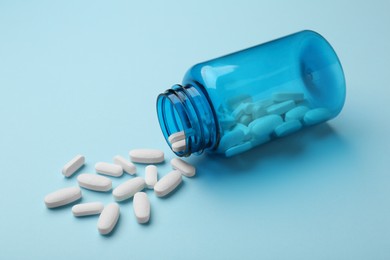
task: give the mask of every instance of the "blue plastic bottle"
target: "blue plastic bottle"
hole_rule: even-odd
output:
[[[305,127],[324,122],[337,116],[343,107],[345,96],[345,79],[339,59],[330,44],[318,33],[311,31],[302,31],[297,33],[237,52],[195,65],[188,70],[181,85],[176,85],[159,95],[157,101],[157,110],[160,126],[167,142],[173,148],[168,138],[171,134],[184,131],[184,139],[180,141],[182,145],[174,145],[173,151],[179,156],[188,156],[194,153],[199,155],[204,151],[216,152],[231,156],[244,152],[273,139],[288,135]]]

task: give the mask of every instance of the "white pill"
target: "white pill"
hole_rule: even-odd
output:
[[[159,197],[162,197],[167,195],[171,192],[177,187],[178,187],[182,180],[182,174],[179,170],[174,170],[166,175],[157,182],[154,187],[155,194]]]
[[[305,106],[298,106],[288,111],[285,115],[285,121],[300,120],[302,120],[307,111],[309,111],[309,108]]]
[[[237,108],[236,107],[232,113],[233,119],[234,117],[236,121],[237,120],[242,116],[245,114],[246,108],[246,103],[243,103],[239,104]]]
[[[146,223],[149,221],[150,217],[150,203],[147,194],[144,192],[138,192],[134,195],[133,204],[134,214],[135,214],[137,221],[141,224]]]
[[[109,234],[112,231],[116,224],[119,218],[120,213],[120,209],[118,204],[116,203],[111,203],[107,205],[106,205],[100,215],[97,225],[98,231],[103,235]]]
[[[174,170],[179,170],[184,176],[188,177],[192,177],[195,175],[196,171],[195,167],[192,165],[179,158],[174,158],[170,161],[171,163],[171,165]]]
[[[172,146],[171,147],[174,152],[178,152],[185,151],[186,149],[186,140],[184,139],[173,143],[172,142]]]
[[[281,115],[285,113],[295,107],[295,103],[293,100],[289,100],[279,103],[275,104],[267,108],[266,110],[268,114],[274,114]]]
[[[304,99],[304,95],[303,93],[285,92],[281,92],[279,93],[274,93],[272,96],[274,101],[277,102],[281,102],[289,100],[294,100],[292,101],[298,102],[302,101]]]
[[[277,115],[268,115],[258,119],[249,124],[250,131],[252,135],[253,136],[257,137],[258,136],[262,136],[271,134],[275,128],[279,125],[283,123],[283,120],[281,116]]]
[[[219,144],[218,149],[219,152],[224,152],[231,147],[243,142],[245,136],[244,132],[241,129],[235,128],[233,130],[225,133],[222,137]]]
[[[62,206],[73,202],[81,198],[82,194],[81,191],[79,187],[67,187],[69,188],[64,188],[56,191],[45,196],[44,201],[48,209],[49,208],[53,208]]]
[[[317,108],[315,109],[309,110],[304,116],[303,120],[306,125],[311,125],[326,121],[327,120],[331,118],[331,112],[326,108]]]
[[[71,160],[67,163],[65,165],[62,170],[62,174],[67,177],[69,177],[72,175],[79,169],[84,165],[85,161],[85,157],[82,155],[77,155]]]
[[[131,162],[130,162],[123,157],[119,155],[118,155],[113,158],[114,163],[122,167],[122,169],[126,172],[131,175],[134,175],[136,172],[136,166]]]
[[[122,201],[130,198],[134,196],[134,194],[144,189],[145,185],[145,183],[144,179],[140,177],[136,177],[136,178],[131,179],[121,184],[114,189],[112,193],[116,201]]]
[[[274,104],[273,100],[269,99],[265,99],[267,100],[261,100],[254,103],[253,102],[252,113],[252,118],[255,119],[259,118],[263,116],[267,115],[267,110],[266,112],[267,107],[268,107]]]
[[[168,141],[171,143],[185,139],[185,135],[184,131],[179,131],[181,132],[177,132],[173,134],[168,137]]]
[[[250,130],[249,132],[249,127],[246,126],[246,125],[238,123],[234,128],[234,129],[238,129],[242,131],[244,134],[244,135],[243,141],[246,141],[250,139],[251,137]]]
[[[164,161],[164,154],[161,150],[153,149],[137,149],[129,151],[129,154],[131,161],[137,163],[142,163],[149,164],[156,163],[160,163]]]
[[[246,115],[241,116],[238,121],[238,122],[247,126],[247,124],[248,126],[251,121],[252,123],[252,116],[250,115],[244,114]]]
[[[240,144],[236,146],[232,147],[227,150],[226,149],[225,155],[226,157],[230,157],[244,152],[249,150],[253,147],[252,146],[251,142],[247,142]]]
[[[104,207],[104,205],[100,202],[92,202],[88,203],[78,204],[72,207],[72,212],[75,217],[87,216],[99,214],[101,213]]]
[[[91,174],[85,173],[84,174],[80,174],[77,178],[77,179],[79,186],[88,189],[96,191],[107,191],[111,190],[112,186],[112,182],[109,178],[95,174]]]
[[[254,103],[245,103],[245,108],[244,110],[245,114],[250,115],[252,114],[252,110],[253,110]]]
[[[252,115],[253,119],[256,119],[264,116],[268,114],[267,113],[266,108],[260,105],[254,105],[252,111]]]
[[[276,127],[274,131],[275,131],[276,136],[280,137],[288,135],[301,129],[302,125],[300,121],[296,120],[290,120],[292,121],[285,122]]]
[[[123,175],[123,170],[121,166],[114,164],[103,162],[99,162],[95,164],[95,169],[97,173],[111,176],[115,177],[119,177]]]
[[[147,188],[152,189],[157,182],[158,172],[157,167],[153,165],[149,165],[145,167],[145,183],[147,187]]]

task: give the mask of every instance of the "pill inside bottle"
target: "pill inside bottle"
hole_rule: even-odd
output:
[[[168,144],[177,156],[189,156],[193,154],[201,154],[205,151],[213,153],[221,153],[228,157],[236,155],[278,138],[283,138],[303,129],[329,120],[337,116],[342,109],[345,99],[345,79],[341,64],[332,46],[318,33],[311,31],[303,31],[192,66],[185,75],[182,84],[175,85],[157,97],[157,112],[161,129]]]

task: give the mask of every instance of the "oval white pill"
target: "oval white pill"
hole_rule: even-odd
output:
[[[136,172],[136,166],[132,163],[127,160],[121,156],[118,155],[113,158],[114,163],[122,167],[124,171],[131,175],[135,174]]]
[[[72,175],[79,169],[84,165],[85,161],[85,157],[82,155],[77,155],[71,160],[67,163],[65,164],[62,170],[62,174],[67,177],[69,177]]]
[[[247,141],[247,140],[251,139],[250,130],[249,132],[249,127],[246,126],[246,125],[239,123],[232,129],[235,130],[241,130],[244,134],[244,135],[243,141]]]
[[[250,131],[252,135],[256,137],[258,136],[262,136],[271,134],[275,128],[279,125],[283,123],[283,120],[281,116],[277,115],[268,115],[263,117],[262,117],[253,121],[253,122],[249,124]]]
[[[135,214],[137,221],[141,224],[146,223],[149,221],[150,217],[150,203],[146,193],[144,192],[138,192],[134,195],[133,204],[134,214]]]
[[[112,193],[116,201],[122,201],[131,198],[136,193],[140,191],[145,188],[145,183],[144,179],[140,177],[136,177],[136,178],[131,179],[121,184],[117,187],[114,189]]]
[[[107,191],[111,190],[112,186],[112,182],[109,178],[95,174],[91,174],[85,173],[84,174],[80,174],[77,178],[79,186],[88,189],[96,191]]]
[[[80,188],[78,187],[67,187],[69,188],[64,188],[56,191],[47,195],[44,199],[45,205],[49,208],[53,208],[62,206],[73,202],[81,198],[82,194]]]
[[[231,114],[235,120],[238,120],[241,116],[245,114],[247,103],[240,103],[237,108],[235,108],[233,112]]]
[[[129,151],[129,154],[131,161],[137,163],[142,163],[149,164],[156,163],[160,163],[164,161],[164,154],[161,150],[153,149],[137,149]]]
[[[295,103],[293,100],[290,100],[286,101],[272,105],[266,109],[266,110],[268,114],[274,114],[281,115],[285,113],[295,107]]]
[[[234,128],[233,130],[225,133],[222,137],[219,144],[218,149],[219,152],[224,152],[231,147],[243,142],[244,138],[245,140],[245,136],[244,131],[238,128]]]
[[[115,177],[119,177],[122,176],[123,172],[123,170],[121,166],[104,162],[99,162],[95,164],[95,169],[97,173],[111,176]]]
[[[173,169],[178,170],[185,176],[188,177],[192,177],[195,175],[196,171],[195,167],[190,164],[179,158],[173,158],[171,161],[171,165]]]
[[[106,205],[101,213],[97,223],[98,231],[103,235],[109,234],[112,231],[116,224],[119,218],[120,213],[120,209],[118,204],[116,203],[111,203],[107,205]]]
[[[172,146],[171,146],[173,151],[176,152],[184,151],[186,148],[186,140],[184,139],[173,143],[172,142]]]
[[[331,112],[326,108],[315,108],[317,109],[308,110],[310,111],[306,112],[303,119],[305,124],[307,125],[311,125],[323,122],[330,119],[331,117]]]
[[[154,185],[157,183],[157,179],[158,175],[157,167],[153,165],[149,165],[145,167],[145,183],[148,189],[153,189]]]
[[[101,213],[104,207],[104,205],[100,202],[89,202],[91,203],[86,203],[78,204],[72,207],[72,212],[75,217],[87,216],[91,215],[95,215]]]
[[[179,131],[181,132],[177,132],[173,134],[168,137],[168,141],[171,143],[173,143],[180,140],[185,139],[185,135],[184,131]]]
[[[303,118],[307,111],[309,111],[309,108],[305,106],[298,106],[288,111],[285,115],[285,121],[299,120],[303,119]]]
[[[293,120],[283,123],[275,128],[275,134],[280,137],[285,136],[297,131],[302,128],[302,124],[297,120]]]
[[[175,189],[182,181],[182,175],[180,171],[176,170],[174,170],[166,175],[157,182],[154,187],[155,194],[159,197],[162,197],[167,195]]]

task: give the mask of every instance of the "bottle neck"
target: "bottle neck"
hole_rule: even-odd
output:
[[[208,149],[213,149],[217,142],[218,130],[214,114],[209,102],[207,98],[199,87],[191,85],[183,86],[179,85],[175,85],[157,97],[157,110],[160,127],[168,144],[175,153],[179,156],[189,156],[194,153],[199,154]],[[184,130],[185,138],[185,148],[180,150],[172,149],[172,145],[168,139],[170,135]]]

